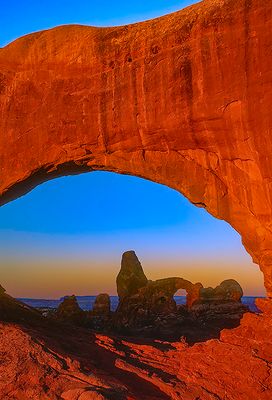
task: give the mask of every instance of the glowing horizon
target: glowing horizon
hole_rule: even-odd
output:
[[[242,246],[240,237],[226,222],[217,220],[203,209],[197,208],[177,192],[158,184],[134,177],[102,172],[96,172],[77,176],[60,178],[43,184],[25,196],[0,208],[0,249],[1,283],[12,296],[19,297],[48,298],[58,298],[68,294],[85,295],[95,295],[101,292],[116,294],[115,280],[120,268],[121,255],[124,251],[132,249],[136,251],[148,278],[153,280],[171,276],[179,276],[194,282],[200,281],[204,286],[216,286],[225,279],[235,278],[243,288],[245,295],[261,296],[265,294],[262,275],[257,265],[253,264],[250,257]]]

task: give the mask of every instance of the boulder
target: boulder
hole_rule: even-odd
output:
[[[233,279],[229,279],[222,282],[215,288],[210,287],[206,288],[201,288],[199,292],[199,299],[195,301],[191,309],[191,315],[197,322],[202,324],[205,326],[210,326],[212,330],[216,329],[219,333],[222,328],[230,328],[238,326],[243,314],[249,311],[248,307],[240,302],[243,295],[243,291],[239,283]]]

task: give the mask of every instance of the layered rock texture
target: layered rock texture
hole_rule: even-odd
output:
[[[205,0],[178,12],[150,21],[122,27],[98,28],[83,26],[65,26],[29,35],[19,39],[0,50],[0,200],[3,204],[27,192],[40,183],[58,176],[95,170],[105,170],[140,176],[169,186],[183,193],[192,203],[205,208],[213,215],[228,222],[241,234],[244,245],[264,274],[268,296],[272,298],[272,240],[271,225],[272,117],[271,108],[272,56],[271,51],[272,1],[248,0]]]
[[[115,335],[98,334],[92,330],[86,328],[86,317],[98,318],[97,324],[102,323],[101,317],[108,318],[108,296],[104,294],[98,296],[94,309],[91,313],[81,311],[74,296],[66,296],[53,318],[44,318],[41,314],[8,296],[2,287],[0,295],[0,313],[2,321],[8,315],[8,322],[0,322],[0,400],[23,400],[27,398],[35,400],[135,400],[179,400],[183,399],[194,400],[247,400],[251,398],[262,400],[270,400],[272,388],[271,370],[272,360],[272,323],[269,299],[259,299],[258,306],[267,313],[257,315],[249,313],[244,314],[240,326],[235,329],[221,331],[217,339],[205,341],[205,328],[216,319],[221,320],[227,315],[231,315],[234,303],[239,308],[240,300],[232,298],[240,287],[234,280],[225,281],[215,289],[209,288],[209,300],[197,300],[189,309],[192,316],[201,322],[198,326],[194,325],[202,335],[199,344],[182,336],[179,341],[165,341],[140,338],[135,328],[141,326],[137,320],[139,307],[146,312],[150,306],[155,316],[156,331],[162,329],[164,320],[172,332],[174,325],[168,317],[171,312],[175,319],[182,321],[181,328],[186,320],[173,304],[171,283],[181,278],[168,278],[153,282],[149,281],[135,293],[122,298],[124,307],[126,301],[128,306],[123,311],[130,310],[136,317],[137,324],[132,324],[136,337],[127,339]],[[157,305],[158,293],[166,299],[167,308]],[[145,302],[142,295],[144,290],[150,294]],[[226,297],[219,299],[218,292],[222,293],[222,286]],[[131,261],[134,268],[136,256],[134,252]],[[138,259],[136,269],[142,268]],[[126,277],[126,271],[122,264],[122,272]],[[131,264],[126,264],[126,268],[131,271]],[[206,290],[199,286],[198,293]],[[81,320],[83,313],[85,318],[83,326]],[[187,326],[192,333],[192,324]],[[135,300],[131,308],[131,298]],[[142,320],[147,317],[142,312]]]
[[[4,323],[0,325],[0,396],[3,400],[31,398],[37,400],[131,399],[246,400],[251,399],[270,400],[272,387],[272,310],[272,233],[271,228],[272,128],[272,68],[272,2],[259,0],[206,0],[179,12],[152,21],[116,28],[98,28],[82,26],[64,26],[26,36],[0,50],[0,203],[4,204],[29,191],[40,183],[58,176],[97,170],[105,170],[138,176],[164,184],[182,193],[194,204],[204,208],[214,216],[230,223],[241,235],[244,245],[263,272],[268,299],[257,302],[264,314],[245,314],[240,327],[222,332],[219,339],[196,344],[190,347],[184,342],[168,343],[139,343],[106,336],[90,337],[89,331],[79,330],[67,332],[37,327],[26,328],[25,317],[36,323],[36,313],[12,301],[0,288],[3,311],[14,307],[21,326]],[[11,316],[10,312],[1,314],[1,319]]]
[[[0,400],[61,400],[179,400],[183,399],[190,400],[271,400],[272,380],[271,368],[272,360],[272,330],[271,319],[266,315],[245,314],[239,327],[235,329],[222,331],[220,338],[188,346],[184,341],[172,342],[133,340],[126,340],[118,337],[94,334],[82,329],[55,327],[45,329],[39,326],[28,327],[11,324],[0,324],[0,352],[1,356],[0,371]]]

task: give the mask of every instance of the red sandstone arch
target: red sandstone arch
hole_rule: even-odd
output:
[[[136,175],[167,185],[183,193],[192,203],[205,208],[213,215],[228,222],[241,234],[244,246],[263,270],[268,297],[272,297],[272,237],[271,228],[272,136],[271,48],[272,6],[271,1],[251,0],[207,0],[173,14],[147,22],[115,28],[97,28],[82,26],[65,26],[29,35],[19,39],[0,50],[0,200],[3,204],[25,193],[41,182],[61,175],[96,170],[105,170]]]

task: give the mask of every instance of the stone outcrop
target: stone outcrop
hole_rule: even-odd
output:
[[[121,298],[123,308],[127,304],[129,326],[133,328],[134,337],[132,341],[115,336],[112,331],[110,337],[86,329],[84,324],[80,329],[72,325],[82,325],[82,321],[77,318],[83,314],[78,305],[75,296],[67,296],[57,310],[58,320],[44,318],[34,310],[13,299],[3,292],[0,296],[0,316],[3,317],[2,306],[7,300],[16,310],[13,321],[21,324],[0,323],[0,352],[1,356],[0,371],[0,399],[24,399],[25,397],[37,400],[79,400],[90,399],[150,400],[211,399],[224,400],[229,397],[233,400],[247,400],[251,398],[262,400],[270,400],[272,388],[271,370],[272,356],[272,323],[269,299],[259,299],[257,305],[264,314],[243,314],[240,326],[235,329],[221,331],[223,326],[219,323],[225,315],[232,315],[235,306],[237,312],[241,312],[240,294],[240,285],[232,280],[222,282],[220,291],[216,288],[211,290],[217,295],[201,301],[201,291],[205,291],[201,284],[194,285],[190,282],[179,278],[167,278],[149,282],[135,293]],[[140,325],[140,319],[146,320],[145,312],[151,310],[148,323],[152,322],[154,334],[170,337],[177,328],[179,341],[165,341],[140,338],[143,332],[148,333],[153,332]],[[198,294],[190,307],[176,307],[173,301],[173,293],[182,286]],[[96,304],[97,316],[93,315],[94,320],[109,309],[108,296],[104,294],[98,296]],[[223,301],[219,300],[218,291],[222,297],[222,286],[224,295]],[[208,331],[211,326],[214,330],[212,337]],[[31,317],[34,312],[36,316],[35,323],[28,323],[35,320]],[[206,340],[217,336],[216,340]],[[143,312],[138,313],[141,305]],[[185,333],[191,331],[191,337]],[[7,315],[11,315],[9,307]]]
[[[169,314],[176,311],[177,309],[176,303],[173,298],[174,294],[180,289],[186,289],[190,295],[189,297],[192,304],[199,300],[199,292],[202,285],[198,284],[196,288],[191,282],[181,278],[175,277],[161,279],[154,281],[148,281],[146,285],[138,289],[138,291],[133,294],[119,298],[119,305],[117,311],[124,314],[133,314],[134,319],[138,313],[141,320],[144,316],[144,315],[153,316],[160,314]],[[194,299],[191,293],[194,293],[195,298]]]
[[[221,331],[220,339],[206,341],[189,346],[184,340],[170,343],[161,341],[123,340],[119,337],[100,335],[92,335],[86,330],[55,328],[46,329],[40,328],[30,329],[17,325],[0,323],[0,352],[1,356],[0,371],[0,398],[4,400],[11,399],[60,400],[112,399],[129,400],[178,400],[182,399],[191,400],[227,400],[271,400],[272,382],[271,368],[272,358],[272,319],[264,314],[248,314],[244,315],[240,326],[235,329]]]
[[[210,287],[206,288],[201,288],[199,292],[199,298],[194,303],[190,311],[192,317],[198,321],[198,323],[203,324],[206,326],[211,326],[212,329],[218,332],[224,328],[232,328],[238,326],[241,319],[244,313],[248,312],[248,307],[240,302],[243,295],[243,291],[239,283],[231,278],[223,282],[215,288]]]
[[[92,314],[98,316],[109,316],[111,310],[111,306],[110,297],[109,295],[105,293],[101,293],[96,297],[94,305],[92,310]]]
[[[0,50],[0,200],[3,204],[27,192],[42,182],[59,176],[96,170],[106,170],[139,176],[168,186],[181,192],[194,204],[204,208],[214,216],[228,222],[240,233],[244,245],[264,274],[268,297],[272,297],[272,235],[271,231],[272,127],[271,55],[272,2],[256,0],[206,0],[178,12],[153,20],[127,26],[108,28],[97,28],[77,25],[60,27],[24,36]]]
[[[141,265],[134,251],[128,251],[123,253],[121,263],[121,268],[116,280],[117,288],[117,292],[120,299],[125,298],[123,297],[134,295],[138,290],[146,285],[148,281],[145,275]]]
[[[42,318],[40,313],[35,309],[15,299],[6,293],[6,291],[0,284],[0,321],[13,322],[26,322],[30,324],[33,322],[41,322]]]
[[[199,299],[194,303],[203,304],[209,304],[213,303],[214,304],[228,302],[240,302],[243,295],[243,291],[239,283],[233,279],[229,279],[224,281],[218,286],[214,289],[210,287],[206,288],[201,288],[199,292]]]
[[[65,26],[23,37],[0,50],[0,203],[4,204],[29,191],[40,183],[59,176],[96,170],[104,170],[135,175],[166,185],[184,194],[193,204],[204,208],[215,217],[225,220],[241,235],[244,246],[263,272],[268,298],[272,298],[272,236],[271,229],[272,133],[271,92],[272,72],[271,34],[272,26],[272,2],[256,0],[205,0],[182,11],[151,21],[124,27],[104,28]],[[143,345],[102,337],[91,342],[89,333],[80,343],[77,336],[50,341],[48,336],[39,332],[26,332],[17,326],[2,324],[0,346],[1,359],[0,372],[0,391],[3,397],[47,399],[90,397],[90,392],[97,392],[97,396],[142,399],[219,399],[247,400],[251,399],[270,400],[272,387],[271,355],[271,299],[256,303],[265,312],[259,315],[245,314],[239,327],[234,330],[223,331],[220,338],[188,347],[184,342]],[[1,294],[6,314],[1,312],[1,319],[12,316],[28,316],[33,312]],[[93,376],[95,358],[107,373],[107,382]],[[74,351],[65,357],[64,341]],[[78,353],[81,361],[70,362]],[[98,342],[103,351],[97,353]]]
[[[135,252],[131,251],[123,254],[121,266],[117,281],[117,285],[119,296],[119,305],[113,317],[113,330],[126,334],[173,338],[183,335],[190,341],[198,338],[219,336],[220,330],[227,327],[237,327],[243,315],[248,310],[247,306],[241,304],[241,299],[243,292],[239,283],[232,279],[226,280],[215,288],[204,288],[201,283],[194,284],[187,280],[177,277],[173,277],[152,281],[147,279]],[[186,300],[186,306],[177,306],[173,296],[180,289],[185,289],[187,293]]]
[[[107,293],[102,293],[97,296],[94,303],[93,308],[88,315],[89,315],[89,325],[91,321],[92,328],[96,331],[104,331],[104,332],[109,330],[112,324],[112,320],[111,305],[110,297]]]
[[[66,296],[58,307],[56,313],[56,318],[64,322],[66,322],[78,325],[78,324],[82,324],[84,323],[86,319],[86,315],[82,309],[79,306],[75,295],[71,295],[73,296]]]

